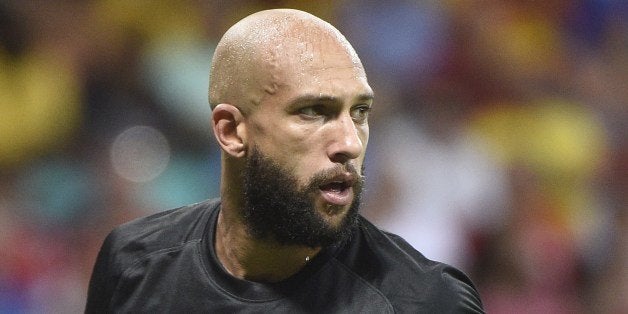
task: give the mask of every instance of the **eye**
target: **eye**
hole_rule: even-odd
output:
[[[325,115],[325,108],[321,105],[314,105],[310,106],[304,107],[298,110],[298,112],[302,117],[311,118],[317,118],[317,117]]]
[[[351,111],[351,116],[354,121],[358,123],[364,123],[367,121],[369,114],[371,110],[371,107],[367,105],[361,105],[359,106],[353,107]]]

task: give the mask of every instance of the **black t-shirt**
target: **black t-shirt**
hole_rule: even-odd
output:
[[[323,250],[295,275],[279,283],[259,283],[234,278],[223,269],[214,252],[213,240],[220,202],[216,199],[141,218],[117,227],[107,237],[98,256],[90,283],[86,309],[86,313],[113,312],[224,313],[470,313],[483,312],[479,296],[470,280],[459,270],[444,264],[428,260],[398,236],[381,231],[361,216],[350,240]]]

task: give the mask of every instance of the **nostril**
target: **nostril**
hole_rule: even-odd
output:
[[[345,163],[351,159],[349,156],[343,153],[337,153],[333,155],[330,158],[332,162],[344,164]]]
[[[360,140],[359,139],[355,140],[350,140],[340,141],[333,144],[329,147],[329,156],[331,160],[335,162],[344,163],[349,160],[358,158],[363,152],[363,148]]]

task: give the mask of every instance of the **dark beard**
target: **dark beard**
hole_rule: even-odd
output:
[[[341,166],[315,174],[303,188],[299,189],[298,181],[290,172],[253,147],[243,172],[244,190],[244,201],[243,218],[249,232],[254,238],[274,240],[282,245],[301,245],[311,247],[325,247],[348,238],[357,222],[363,183],[363,178],[351,165]],[[354,199],[346,215],[338,226],[333,226],[324,220],[314,207],[314,198],[319,192],[319,186],[340,171],[348,171],[353,173],[358,179],[353,187]]]

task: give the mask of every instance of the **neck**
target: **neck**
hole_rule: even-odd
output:
[[[239,216],[229,209],[224,207],[224,203],[219,215],[216,229],[215,244],[216,254],[220,262],[227,271],[236,278],[260,282],[278,282],[286,279],[301,270],[309,260],[319,252],[321,248],[311,248],[306,246],[288,245],[280,245],[274,241],[255,239],[250,236]]]

